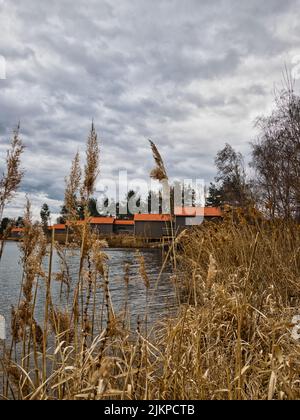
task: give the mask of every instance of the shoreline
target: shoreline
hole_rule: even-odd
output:
[[[140,237],[124,236],[120,237],[118,236],[113,237],[99,237],[99,239],[104,240],[108,243],[108,249],[150,249],[163,250],[170,244],[162,239],[160,240],[154,239],[147,239]],[[66,246],[71,244],[75,244],[75,242],[71,240],[68,245],[66,242],[66,235],[56,235],[55,241],[62,245],[65,244]],[[8,238],[4,240],[7,242],[15,242],[17,243],[22,242],[22,238]],[[48,242],[51,242],[50,237]]]

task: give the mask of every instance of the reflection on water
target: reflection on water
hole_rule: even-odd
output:
[[[144,283],[139,274],[139,265],[137,259],[135,250],[121,249],[108,249],[109,263],[110,290],[114,309],[116,313],[120,313],[124,308],[127,293],[124,278],[124,268],[127,263],[130,267],[130,280],[128,288],[128,306],[131,316],[131,322],[135,324],[138,317],[143,319],[147,305],[146,293]],[[173,287],[170,281],[170,276],[167,272],[163,273],[158,282],[157,281],[162,263],[159,251],[153,250],[146,250],[141,252],[145,259],[146,270],[150,280],[151,286],[148,296],[149,305],[148,316],[148,322],[152,322],[166,317],[168,311],[171,311],[175,301]],[[17,244],[13,242],[6,243],[3,257],[0,263],[0,314],[5,316],[9,325],[11,305],[17,305],[19,297],[22,274],[22,269],[20,265],[20,252]],[[78,252],[71,252],[68,257],[68,262],[72,279],[72,290],[75,286],[78,278],[79,259]],[[44,281],[40,279],[40,285],[36,308],[36,321],[41,322],[43,318],[44,310],[45,288]],[[52,281],[52,296],[54,304],[60,304],[60,283]],[[100,287],[97,296],[97,303],[100,313],[100,306],[102,309],[103,295],[102,290]],[[59,259],[55,255],[53,266],[54,273],[58,272],[60,268]]]

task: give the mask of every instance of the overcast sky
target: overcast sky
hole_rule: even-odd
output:
[[[0,55],[6,59],[6,80],[0,80],[0,166],[13,128],[20,119],[22,128],[22,137],[27,147],[23,162],[26,172],[21,191],[9,211],[13,216],[21,213],[25,194],[30,194],[36,213],[42,202],[47,201],[55,214],[63,197],[64,179],[69,170],[71,159],[78,149],[81,153],[93,118],[101,140],[102,176],[115,176],[119,169],[126,169],[132,177],[145,177],[153,166],[147,138],[153,139],[159,147],[165,159],[170,175],[179,178],[204,178],[208,183],[215,175],[213,162],[215,154],[227,141],[248,157],[250,149],[249,142],[257,136],[253,124],[257,115],[269,113],[272,107],[274,85],[280,86],[284,64],[290,67],[300,62],[300,0],[223,0],[53,0],[48,2],[37,0],[0,0]]]

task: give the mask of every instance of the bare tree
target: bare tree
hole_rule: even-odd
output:
[[[258,188],[260,201],[262,205],[268,212],[271,218],[278,217],[286,219],[290,219],[295,217],[299,211],[300,201],[300,97],[295,94],[293,82],[287,73],[284,82],[283,90],[275,92],[275,108],[271,115],[266,117],[261,117],[257,120],[256,125],[260,132],[257,141],[252,145],[253,151],[253,158],[252,165],[256,171],[256,184]]]
[[[217,192],[219,196],[219,203],[223,205],[226,204],[236,207],[247,207],[251,200],[251,196],[249,184],[247,182],[244,161],[242,154],[235,151],[231,145],[227,144],[221,151],[219,151],[216,157],[215,162],[218,172],[216,179],[217,186],[214,185],[210,192]]]

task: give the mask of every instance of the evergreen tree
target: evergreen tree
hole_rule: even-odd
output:
[[[46,203],[42,206],[41,210],[40,215],[43,229],[46,235],[48,233],[48,229],[50,220],[50,212],[49,207]]]

